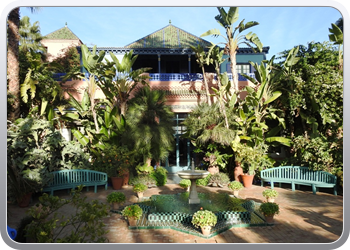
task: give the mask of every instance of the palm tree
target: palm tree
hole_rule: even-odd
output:
[[[145,162],[150,166],[152,159],[158,162],[165,159],[173,148],[173,141],[174,141],[172,124],[174,115],[168,106],[165,105],[165,92],[157,90],[152,90],[147,86],[139,89],[136,93],[133,99],[130,100],[128,104],[128,111],[126,115],[127,123],[129,127],[128,132],[129,132],[126,139],[134,144],[136,150],[142,154]]]
[[[252,21],[248,22],[244,25],[244,18],[235,28],[234,23],[239,19],[238,7],[230,7],[227,13],[223,7],[217,7],[220,14],[215,17],[218,23],[225,29],[226,33],[226,37],[222,35],[218,29],[213,29],[209,30],[201,35],[201,37],[212,35],[216,37],[219,36],[224,37],[225,41],[217,44],[225,44],[225,51],[229,56],[231,64],[231,69],[232,75],[233,85],[236,91],[238,91],[238,75],[236,69],[236,55],[239,45],[243,43],[255,50],[252,46],[254,44],[258,49],[261,53],[263,46],[256,34],[251,32],[245,35],[240,35],[243,31],[248,29],[259,24],[258,22]],[[217,45],[214,45],[210,48],[213,48]],[[236,34],[237,30],[239,32]]]
[[[112,80],[109,82],[106,76],[105,80],[107,81],[102,82],[100,86],[105,95],[109,102],[119,107],[122,115],[125,116],[127,108],[126,104],[130,96],[130,93],[135,89],[138,84],[146,85],[148,83],[146,81],[149,77],[145,73],[152,68],[142,68],[134,70],[131,68],[139,55],[133,55],[133,50],[129,51],[131,52],[125,54],[121,62],[118,59],[113,53],[109,53],[113,61],[115,73]],[[110,63],[106,58],[108,66]]]
[[[19,70],[19,43],[20,35],[19,37],[20,17],[20,11],[19,7],[13,9],[9,14],[8,19],[8,23],[7,36],[8,40],[7,63],[8,90],[8,94],[13,97],[13,101],[11,109],[8,113],[8,119],[12,121],[20,117],[20,93]],[[33,12],[40,9],[39,7],[29,7]]]
[[[34,52],[38,52],[42,54],[46,53],[46,49],[43,45],[42,47],[41,40],[45,38],[41,35],[40,31],[39,22],[37,21],[33,23],[33,26],[30,22],[30,18],[27,16],[21,17],[20,24],[19,32],[20,36],[19,45],[19,49],[24,52],[28,52],[29,50],[33,50]]]

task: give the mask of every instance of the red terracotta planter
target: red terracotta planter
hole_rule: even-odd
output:
[[[242,179],[244,187],[246,188],[250,188],[252,185],[254,177],[254,175],[249,175],[243,174],[245,175],[240,175]]]
[[[121,177],[111,177],[112,184],[112,188],[115,190],[118,190],[122,188],[123,182],[123,178]]]

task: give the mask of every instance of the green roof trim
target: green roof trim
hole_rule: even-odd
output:
[[[81,40],[66,26],[49,34],[45,36],[47,40],[48,39],[55,39],[72,40]]]
[[[210,46],[211,43],[201,38],[191,34],[171,24],[170,24],[165,27],[157,31],[134,42],[125,46],[127,48],[167,48],[171,49],[180,48],[189,48],[192,46],[197,47],[198,44],[205,48]]]

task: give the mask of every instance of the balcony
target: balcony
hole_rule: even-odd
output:
[[[153,81],[200,81],[203,79],[203,75],[199,73],[150,73],[149,76],[152,77],[148,80]],[[246,78],[239,74],[239,81],[248,81]],[[253,78],[255,78],[255,77],[254,73],[248,73],[247,75]],[[228,72],[229,80],[232,80],[232,74]],[[216,80],[216,75],[215,78]]]

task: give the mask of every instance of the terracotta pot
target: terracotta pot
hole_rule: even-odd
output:
[[[236,161],[236,166],[234,170],[234,180],[240,182],[242,181],[241,175],[243,175],[243,169],[240,164],[241,163]]]
[[[115,202],[112,204],[112,209],[114,210],[118,210],[119,208],[119,203]]]
[[[268,197],[267,200],[267,202],[269,202],[273,203],[275,199],[276,198]]]
[[[112,185],[112,186],[114,190],[118,190],[122,188],[123,180],[123,178],[121,177],[111,177]]]
[[[270,216],[265,216],[266,223],[270,224],[274,224],[274,215]]]
[[[31,200],[32,194],[33,193],[28,193],[26,194],[22,197],[23,198],[17,200],[19,207],[28,207]]]
[[[123,176],[123,182],[122,186],[125,187],[127,187],[128,186],[129,178],[130,175],[129,172],[126,172]]]
[[[241,175],[241,176],[243,183],[244,187],[246,188],[250,188],[252,185],[254,177],[254,175],[250,175],[245,174]]]
[[[219,173],[219,167],[217,166],[209,166],[207,170],[209,172],[210,172],[211,175],[213,175],[217,173]]]
[[[202,234],[206,236],[210,235],[211,230],[211,226],[204,226],[202,227],[201,228]]]
[[[129,226],[134,227],[138,226],[137,225],[137,219],[134,217],[128,217],[128,220]]]

